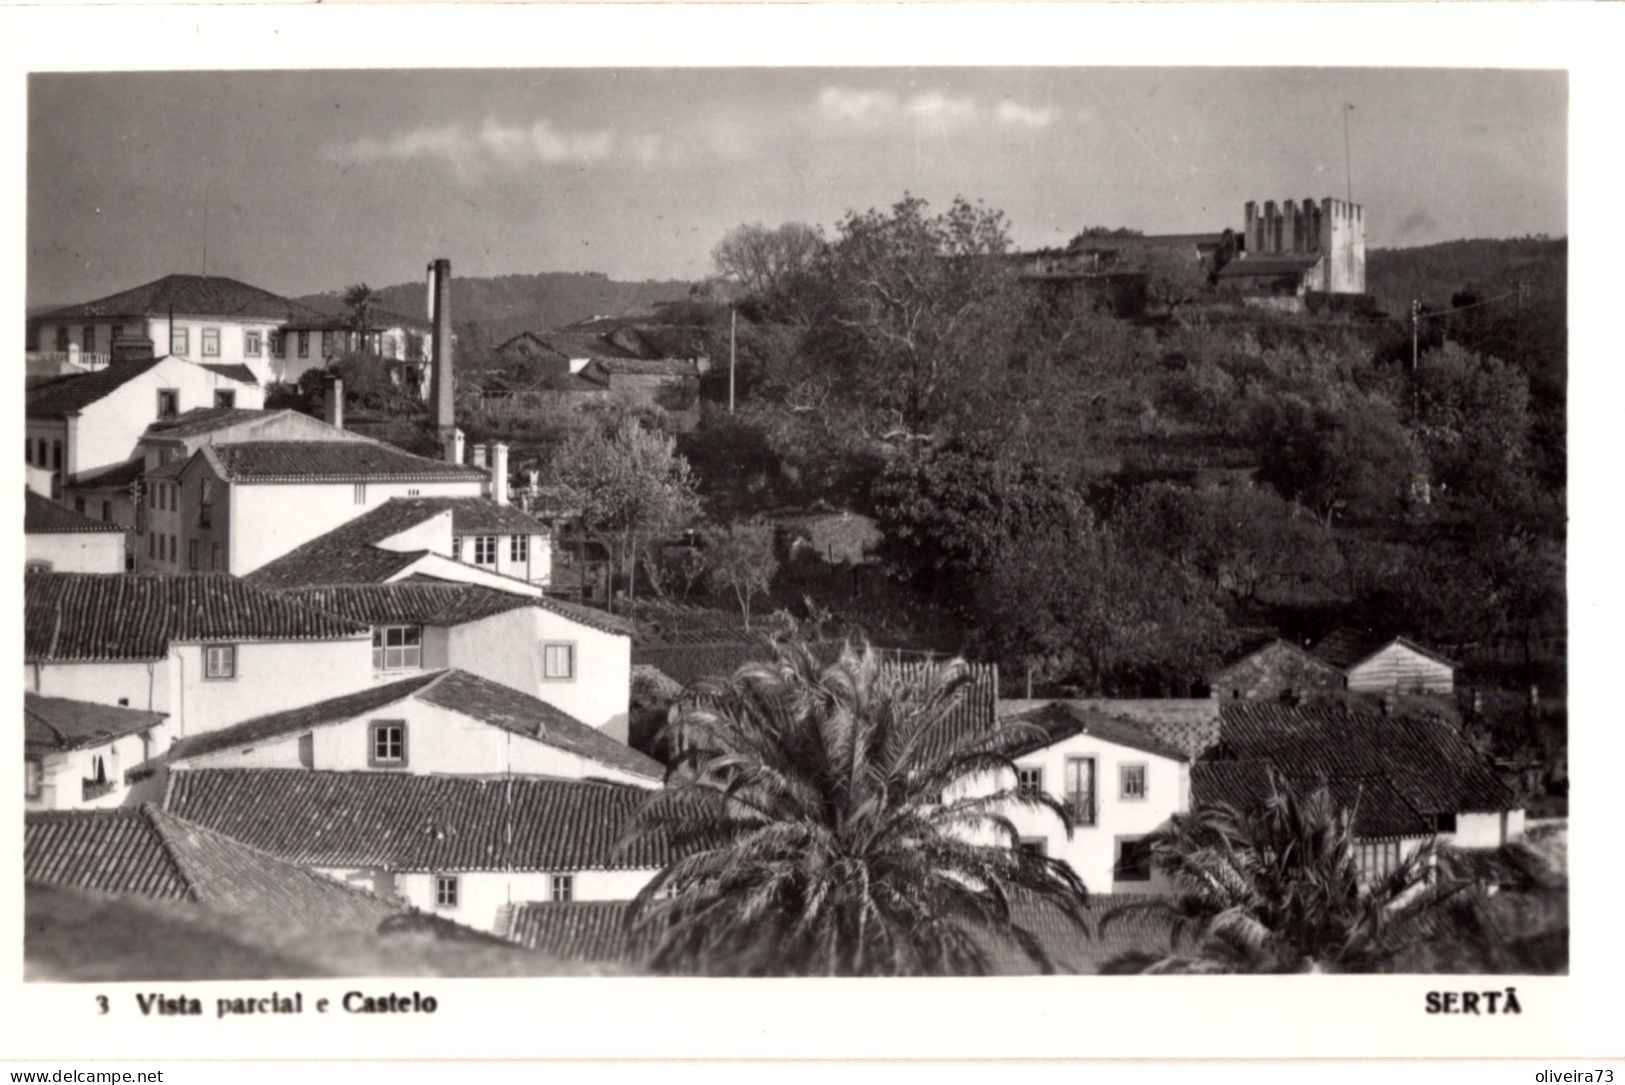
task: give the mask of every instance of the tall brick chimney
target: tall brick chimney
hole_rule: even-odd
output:
[[[455,426],[452,325],[450,310],[451,280],[451,264],[448,258],[438,258],[428,267],[429,301],[429,317],[433,326],[433,354],[431,380],[430,417],[439,446],[449,450],[451,433]]]

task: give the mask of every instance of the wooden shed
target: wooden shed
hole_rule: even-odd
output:
[[[1387,692],[1449,694],[1453,692],[1456,663],[1406,637],[1377,635],[1350,629],[1337,629],[1315,645],[1312,653],[1346,674],[1348,689],[1359,692]]]

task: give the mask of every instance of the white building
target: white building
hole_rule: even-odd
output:
[[[121,805],[129,793],[125,771],[146,761],[155,745],[164,714],[24,692],[25,809],[30,810],[57,810]]]
[[[117,524],[90,519],[29,489],[25,494],[25,561],[28,572],[123,573],[126,569],[127,537],[124,528]]]
[[[363,350],[382,360],[392,381],[421,397],[427,394],[433,354],[433,329],[430,321],[373,306],[365,344],[348,308],[338,297],[321,297],[299,304],[299,312],[280,331],[280,353],[273,358],[273,380],[293,385],[309,370],[324,368],[343,355]]]
[[[129,462],[143,434],[152,422],[173,418],[196,408],[215,407],[262,408],[264,389],[242,373],[232,376],[174,356],[117,361],[95,372],[58,378],[34,385],[26,391],[26,462],[57,474],[57,492],[80,476]]]
[[[647,788],[660,787],[664,773],[662,765],[547,703],[497,683],[458,670],[435,670],[292,710],[258,717],[234,726],[191,736],[174,743],[165,759],[171,768],[282,768],[476,776],[543,776],[564,779],[592,779]]]
[[[170,774],[164,809],[260,850],[479,929],[493,932],[503,906],[528,901],[629,900],[669,861],[669,849],[657,838],[623,847],[623,835],[650,792],[646,788],[594,782],[519,777],[477,778],[370,771],[334,772],[293,769],[191,769]]]
[[[161,754],[172,740],[372,685],[371,637],[368,629],[252,587],[228,576],[178,577],[36,573],[25,579],[24,690],[38,694],[166,714],[153,755]]]
[[[488,473],[478,468],[417,456],[378,442],[265,440],[203,445],[187,461],[161,468],[148,475],[155,489],[161,484],[169,490],[179,514],[179,524],[164,543],[169,572],[207,571],[210,561],[219,560],[224,571],[243,576],[396,498],[437,497],[479,497],[487,487]],[[157,553],[157,540],[142,544]]]
[[[1425,693],[1450,694],[1454,688],[1455,663],[1419,644],[1404,637],[1368,633],[1344,628],[1334,631],[1313,646],[1312,654],[1344,673],[1347,689],[1359,692]]]

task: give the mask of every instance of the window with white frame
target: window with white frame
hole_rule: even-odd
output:
[[[473,548],[473,563],[477,565],[492,566],[496,565],[497,541],[497,536],[476,536],[472,538]]]
[[[416,625],[377,626],[373,632],[373,662],[375,670],[419,669],[422,665],[421,646],[421,627]]]
[[[244,353],[246,357],[260,357],[262,348],[261,332],[254,330],[247,330],[244,334]]]
[[[171,340],[170,347],[170,354],[184,358],[189,355],[189,329],[184,327],[172,328],[170,335]]]
[[[329,330],[321,332],[321,352],[323,357],[330,357],[333,353],[334,337],[334,333]]]
[[[282,358],[285,354],[285,333],[274,330],[268,333],[268,343],[270,355],[275,358]]]
[[[1147,799],[1147,765],[1143,763],[1124,763],[1119,766],[1120,786],[1120,799],[1128,801],[1137,801]]]
[[[1092,757],[1069,757],[1065,764],[1064,796],[1076,826],[1091,827],[1097,824],[1096,781],[1096,759]]]
[[[235,407],[235,390],[231,389],[217,389],[214,394],[214,404],[216,408],[222,408],[229,409]]]
[[[204,648],[205,666],[205,678],[213,680],[236,678],[236,645],[209,645]]]
[[[365,505],[367,498],[367,487],[365,483],[356,483],[353,487],[353,498],[354,504],[361,505]]]
[[[386,768],[407,766],[407,726],[404,720],[374,721],[369,728],[369,745],[368,754],[369,766]]]
[[[202,357],[218,357],[220,353],[220,328],[204,327],[201,331],[200,340]]]
[[[298,357],[303,358],[308,357],[309,351],[309,331],[299,331],[297,334],[297,353]]]
[[[551,879],[551,899],[555,902],[570,902],[573,898],[573,875],[553,875]]]
[[[529,562],[529,550],[530,536],[523,534],[511,535],[510,546],[510,560],[516,564],[524,564]]]
[[[1025,766],[1017,765],[1017,792],[1025,796],[1036,796],[1043,793],[1043,771],[1041,766]]]
[[[175,389],[159,389],[157,393],[157,418],[166,419],[174,417],[179,413],[179,391]]]
[[[567,642],[555,642],[542,644],[543,678],[551,680],[573,680],[575,671],[575,645]]]
[[[435,875],[435,907],[442,909],[456,909],[459,905],[459,881],[457,875]]]
[[[38,760],[28,758],[25,762],[25,798],[37,798],[41,795],[43,784],[43,772],[42,763]]]
[[[96,348],[97,337],[95,325],[84,325],[82,332],[82,350],[86,352],[94,352]]]
[[[56,326],[55,332],[56,350],[59,354],[68,352],[70,344],[70,335],[68,326],[64,325]]]

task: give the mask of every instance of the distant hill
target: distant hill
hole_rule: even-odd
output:
[[[687,298],[693,283],[678,280],[668,281],[617,282],[599,273],[548,273],[490,277],[453,277],[451,311],[457,326],[477,325],[482,335],[497,343],[523,330],[558,327],[596,316],[622,316],[646,310],[656,303]],[[376,288],[380,306],[407,314],[425,314],[426,288],[422,281]],[[296,299],[317,304],[339,298],[342,290]]]
[[[1567,238],[1541,238],[1461,240],[1411,248],[1370,250],[1367,257],[1367,289],[1380,298],[1391,313],[1405,312],[1413,298],[1440,308],[1450,305],[1451,296],[1469,286],[1486,295],[1515,289],[1519,278],[1528,282],[1529,301],[1562,299],[1566,291]]]

